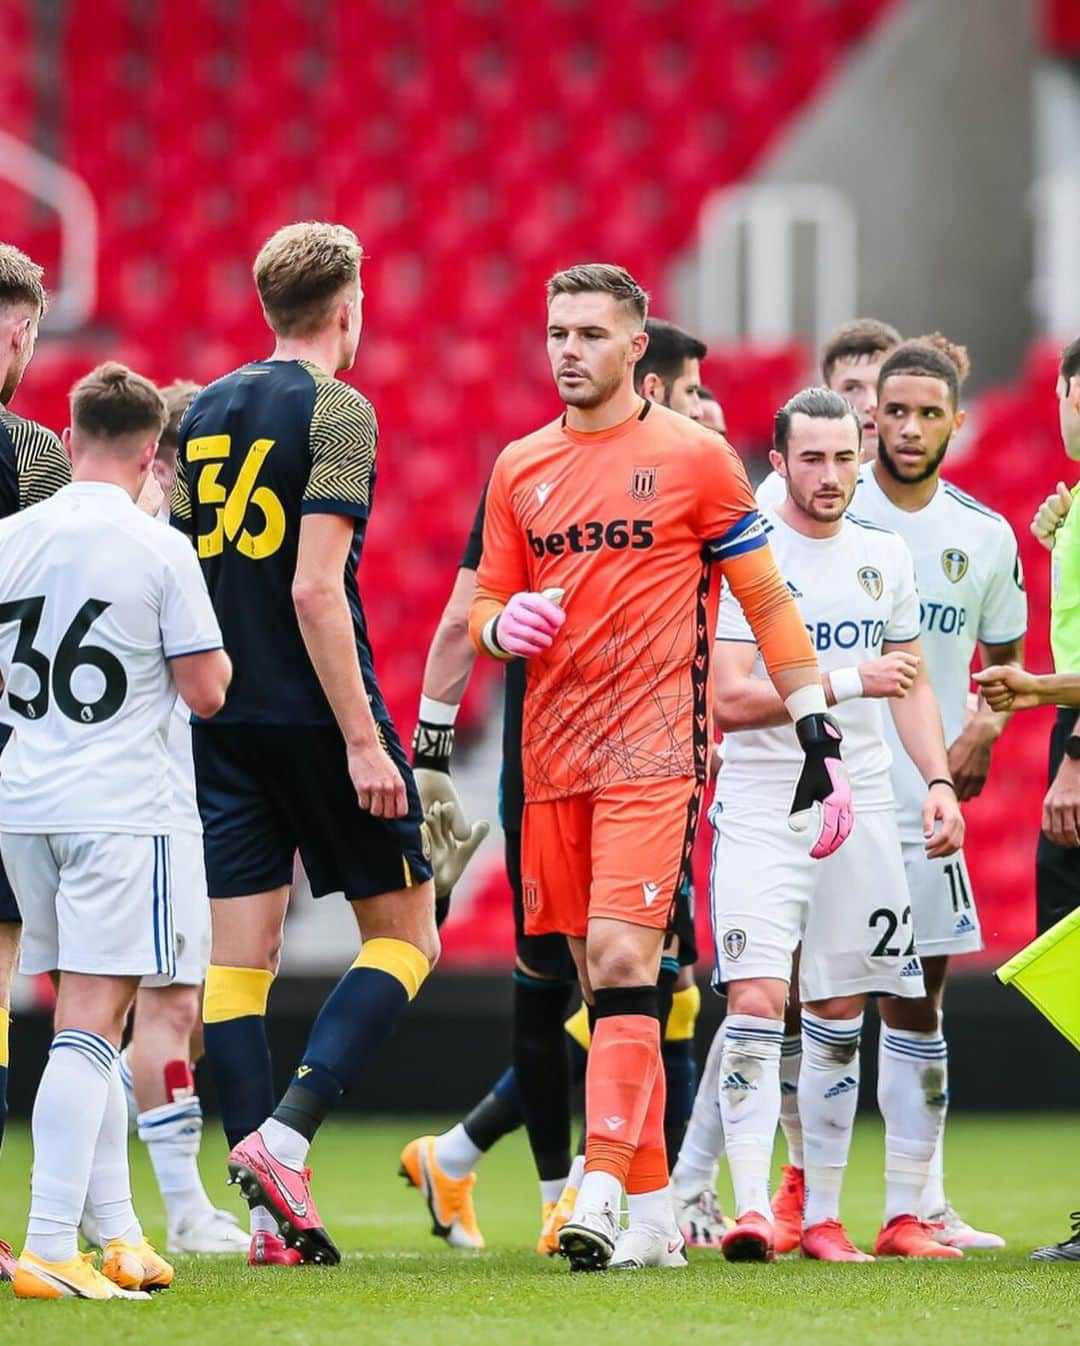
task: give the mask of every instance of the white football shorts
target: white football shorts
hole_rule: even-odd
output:
[[[962,850],[944,859],[928,859],[922,842],[903,842],[903,856],[914,917],[917,949],[922,957],[959,955],[977,952],[983,948],[981,926],[970,879]]]
[[[23,918],[20,971],[30,975],[54,971],[120,976],[161,975],[171,980],[175,970],[175,944],[171,902],[169,837],[110,833],[71,833],[37,834],[5,833],[0,836],[0,852]]]
[[[175,940],[175,975],[171,978],[156,974],[142,978],[142,987],[158,987],[168,985],[200,986],[204,981],[210,958],[211,942],[211,921],[201,832],[175,831],[170,835],[171,901]]]
[[[718,977],[721,982],[761,978],[790,980],[792,955],[801,942],[800,995],[804,1003],[869,992],[915,998],[925,994],[920,961],[915,951],[911,911],[895,814],[890,809],[857,814],[854,831],[835,854],[823,860],[810,859],[811,834],[791,832],[784,809],[773,812],[714,804],[709,815],[715,830],[710,885]]]

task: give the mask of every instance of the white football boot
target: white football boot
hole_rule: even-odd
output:
[[[625,1229],[619,1234],[609,1266],[611,1270],[638,1270],[646,1268],[684,1268],[688,1265],[684,1238],[678,1230],[663,1231],[647,1225]]]
[[[211,1208],[182,1220],[169,1223],[165,1250],[169,1253],[220,1254],[232,1254],[247,1255],[251,1236],[239,1224],[232,1214],[224,1210]]]

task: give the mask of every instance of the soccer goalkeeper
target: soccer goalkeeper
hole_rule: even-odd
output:
[[[469,626],[477,648],[499,659],[528,659],[522,750],[526,797],[522,879],[527,933],[567,934],[595,1022],[586,1081],[587,1168],[572,1219],[559,1234],[560,1250],[576,1269],[686,1264],[668,1192],[656,980],[663,938],[685,859],[693,845],[709,751],[709,659],[715,624],[719,569],[744,608],[775,684],[795,722],[807,759],[793,798],[792,823],[800,831],[819,815],[812,855],[832,854],[853,826],[850,791],[839,751],[839,732],[827,715],[814,651],[790,594],[776,570],[745,474],[733,451],[718,452],[715,434],[634,394],[632,371],[646,348],[646,294],[621,267],[586,264],[558,274],[548,284],[548,352],[565,415],[500,454],[489,486],[483,552]],[[618,1235],[622,1187],[629,1193],[630,1229]]]

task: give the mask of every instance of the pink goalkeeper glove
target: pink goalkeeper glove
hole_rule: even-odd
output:
[[[854,812],[849,777],[840,754],[841,732],[834,718],[824,714],[810,714],[798,720],[795,726],[798,739],[805,753],[805,760],[796,789],[789,817],[789,827],[796,832],[807,831],[815,804],[820,806],[820,824],[817,838],[810,852],[811,858],[824,858],[834,853],[849,835],[854,825]]]
[[[540,653],[550,647],[555,635],[566,619],[566,613],[548,594],[557,594],[561,599],[563,591],[549,590],[544,593],[518,592],[510,598],[497,620],[492,634],[495,642],[505,653],[521,657],[529,657]]]

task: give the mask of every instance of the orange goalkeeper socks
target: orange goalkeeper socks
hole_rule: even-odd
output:
[[[656,1071],[650,1096],[635,1152],[624,1184],[628,1195],[638,1195],[667,1187],[669,1179],[664,1127],[666,1104],[666,1082],[665,1073],[662,1062]]]
[[[608,1173],[625,1186],[653,1103],[657,1076],[662,1076],[660,1035],[655,986],[599,989],[595,994],[596,1018],[586,1072],[586,1173],[597,1170]],[[663,1150],[663,1087],[661,1083],[661,1105],[653,1129],[659,1133],[659,1147]]]

